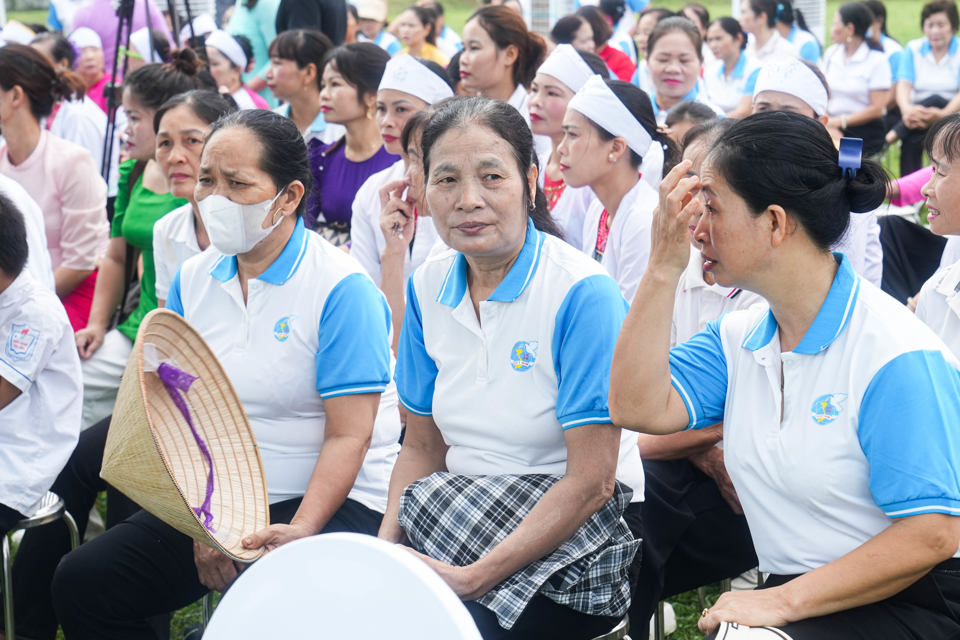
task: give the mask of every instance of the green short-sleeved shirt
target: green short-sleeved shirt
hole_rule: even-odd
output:
[[[136,337],[139,326],[144,316],[157,307],[155,284],[156,277],[153,248],[153,227],[158,220],[171,211],[187,203],[184,199],[174,197],[170,194],[157,194],[142,186],[142,174],[130,190],[129,179],[136,161],[128,160],[119,166],[118,194],[115,203],[115,211],[111,229],[110,237],[123,237],[126,242],[140,250],[143,262],[143,273],[140,283],[140,296],[138,306],[123,323],[116,328],[133,341]]]

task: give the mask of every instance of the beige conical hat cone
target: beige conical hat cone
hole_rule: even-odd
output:
[[[242,562],[251,562],[262,554],[262,550],[246,550],[241,545],[242,538],[269,525],[269,504],[262,465],[254,436],[236,392],[217,360],[200,335],[178,314],[158,308],[144,318],[122,379],[104,451],[101,477],[153,514],[181,532]],[[210,513],[214,516],[209,531],[193,509],[202,505],[206,497],[208,464],[187,423],[155,371],[144,371],[144,345],[153,345],[159,362],[166,362],[198,378],[183,395],[187,402],[193,425],[206,444],[213,461],[214,476]]]

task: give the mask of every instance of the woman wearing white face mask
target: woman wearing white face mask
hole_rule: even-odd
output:
[[[200,162],[195,198],[213,249],[187,261],[174,279],[166,303],[198,329],[224,367],[243,404],[257,439],[269,494],[272,525],[243,539],[244,547],[273,549],[292,540],[322,532],[345,531],[376,534],[386,505],[387,487],[399,446],[399,418],[391,375],[390,314],[383,296],[355,260],[305,228],[301,216],[310,179],[306,148],[295,125],[287,119],[264,110],[245,110],[219,120],[208,138]],[[152,638],[146,618],[160,611],[179,608],[210,589],[223,590],[238,574],[231,559],[195,543],[144,511],[131,518],[136,526],[118,526],[63,558],[57,570],[54,602],[65,630],[72,637]],[[131,566],[128,552],[150,546],[150,562]]]

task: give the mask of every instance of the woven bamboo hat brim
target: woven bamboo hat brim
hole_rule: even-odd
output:
[[[242,548],[242,538],[269,525],[269,504],[260,455],[248,420],[234,389],[213,353],[198,333],[178,314],[158,308],[144,318],[122,379],[104,451],[101,477],[153,514],[182,533],[221,551],[237,561],[252,562],[262,554],[262,549],[250,550]],[[207,498],[209,464],[196,438],[156,371],[144,371],[144,345],[154,345],[159,362],[171,364],[197,378],[183,395],[194,427],[207,447],[212,462],[213,478],[209,509],[212,519],[209,530],[195,511]],[[154,348],[147,346],[148,359]]]

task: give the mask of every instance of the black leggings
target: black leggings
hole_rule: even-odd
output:
[[[928,129],[908,129],[901,120],[892,129],[899,135],[902,142],[900,164],[900,178],[918,170],[922,167],[923,141]],[[921,106],[942,108],[949,102],[943,97],[935,95],[920,102]]]

